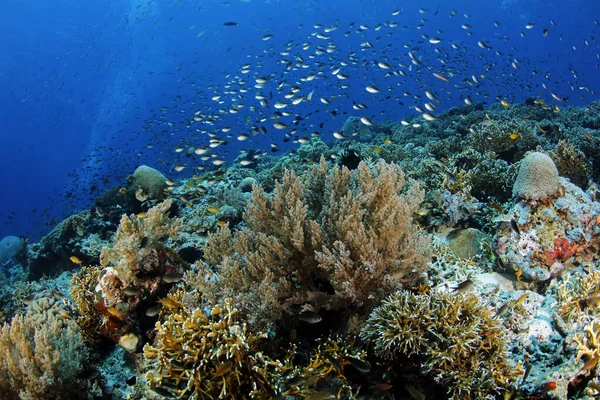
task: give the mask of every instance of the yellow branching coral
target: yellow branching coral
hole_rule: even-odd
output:
[[[273,196],[268,196],[261,187],[255,187],[244,217],[247,226],[233,233],[224,228],[211,235],[205,248],[205,258],[209,265],[199,264],[201,279],[188,279],[210,299],[232,297],[241,311],[248,315],[251,324],[263,327],[282,317],[291,307],[308,304],[314,309],[338,310],[353,307],[370,308],[400,284],[410,285],[425,271],[430,252],[426,238],[420,235],[412,224],[412,217],[423,197],[423,193],[416,184],[411,185],[406,194],[401,193],[405,188],[404,174],[398,166],[381,161],[373,166],[362,162],[357,170],[351,171],[344,167],[335,167],[330,171],[323,159],[301,178],[291,171],[285,171],[282,183],[277,183]]]
[[[144,346],[144,356],[151,370],[145,376],[152,390],[165,397],[176,397],[180,399],[236,399],[247,398],[270,399],[278,392],[277,383],[290,368],[289,364],[270,359],[258,349],[258,342],[267,335],[247,333],[246,325],[237,322],[237,310],[233,308],[231,300],[226,300],[222,309],[219,305],[212,309],[210,319],[200,309],[190,310],[184,307],[174,307],[164,322],[156,322],[157,335],[153,346],[149,344]]]
[[[39,323],[37,317],[39,313],[33,312],[25,316],[16,316],[10,324],[5,323],[0,332],[0,350],[3,355],[0,359],[0,397],[13,399],[74,398],[73,390],[81,389],[84,382],[77,383],[76,377],[83,371],[88,353],[77,325],[74,321],[48,311],[42,312],[45,317],[44,323]]]
[[[593,371],[600,360],[600,320],[595,319],[584,327],[584,331],[576,333],[573,339],[577,346],[578,353],[575,360],[579,361],[583,359],[586,362],[578,374],[588,376]]]
[[[75,302],[75,320],[82,330],[85,343],[93,343],[99,338],[100,328],[103,322],[103,313],[94,305],[98,302],[94,292],[96,287],[103,272],[102,268],[98,266],[91,266],[89,267],[82,267],[82,269],[73,275],[70,284],[71,288],[70,292]]]
[[[551,283],[555,287],[559,313],[560,316],[570,323],[595,314],[600,310],[600,288],[597,283],[600,282],[600,271],[592,270],[585,274],[572,274],[562,278],[561,282]]]
[[[372,344],[376,354],[384,358],[395,359],[402,355],[416,357],[420,362],[425,374],[433,377],[435,381],[446,386],[452,399],[481,399],[507,388],[513,383],[521,371],[520,365],[512,366],[505,348],[504,334],[499,321],[495,319],[488,309],[480,304],[478,298],[472,294],[450,294],[446,293],[414,294],[408,291],[400,291],[387,299],[373,311],[361,333],[361,338]]]
[[[296,369],[285,377],[285,385],[289,388],[283,395],[291,395],[301,398],[312,398],[321,395],[329,394],[332,399],[353,398],[353,388],[344,371],[349,368],[364,374],[370,372],[371,367],[366,361],[366,352],[357,347],[355,338],[351,336],[346,337],[339,336],[324,338],[318,341],[318,346],[306,366]]]
[[[123,215],[120,222],[119,228],[114,239],[112,247],[106,247],[102,249],[100,260],[102,267],[111,267],[115,270],[124,286],[135,286],[138,282],[136,276],[137,267],[141,261],[151,253],[160,239],[166,237],[177,238],[177,231],[181,229],[180,220],[172,220],[167,216],[172,203],[172,199],[168,199],[147,211],[145,217]]]

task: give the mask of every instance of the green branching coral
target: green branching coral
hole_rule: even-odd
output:
[[[555,163],[559,173],[561,176],[569,178],[573,183],[580,187],[585,189],[588,183],[589,175],[589,169],[587,163],[585,154],[576,147],[568,140],[560,140],[556,146],[555,151],[549,154]]]
[[[479,123],[471,127],[470,134],[468,140],[472,147],[477,151],[481,153],[490,152],[494,152],[498,154],[506,154],[507,161],[515,161],[519,159],[524,152],[533,148],[539,141],[533,133],[533,125],[520,119],[514,119],[504,117],[496,119],[486,118]]]
[[[477,297],[469,293],[465,294],[434,293],[426,294],[414,294],[408,291],[400,291],[383,301],[382,305],[375,309],[370,316],[360,334],[361,338],[371,344],[376,354],[384,358],[393,360],[401,356],[417,357],[421,362],[423,373],[432,377],[437,382],[447,387],[452,399],[482,399],[506,389],[521,371],[518,365],[515,369],[509,361],[502,328],[491,312],[479,303]]]
[[[412,226],[412,216],[424,196],[418,185],[412,185],[405,195],[401,194],[405,184],[404,175],[398,166],[381,161],[372,167],[363,162],[352,172],[346,168],[335,168],[330,171],[323,159],[301,178],[288,170],[270,197],[257,185],[244,216],[246,227],[232,233],[226,227],[210,237],[204,251],[207,264],[199,264],[199,277],[188,280],[207,297],[215,301],[230,296],[254,327],[269,327],[293,307],[307,306],[313,309],[343,310],[351,307],[369,309],[401,284],[410,285],[426,270],[429,257],[428,241]]]
[[[282,375],[291,369],[289,363],[271,359],[259,350],[258,343],[267,336],[261,333],[253,334],[248,332],[245,324],[238,322],[238,312],[233,306],[231,300],[225,300],[223,308],[216,306],[208,317],[199,309],[189,310],[181,304],[162,322],[156,322],[157,335],[153,346],[149,344],[144,346],[144,355],[149,372],[145,375],[148,383],[153,391],[166,398],[191,399],[239,399],[246,398],[271,399],[278,391],[277,383],[282,379]]]

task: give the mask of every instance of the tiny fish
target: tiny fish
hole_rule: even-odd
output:
[[[511,219],[510,222],[510,226],[513,232],[520,236],[520,231],[518,227],[517,222],[513,219]]]
[[[299,314],[298,318],[299,320],[310,324],[314,324],[319,322],[323,319],[322,318],[317,312],[311,311],[306,311]]]
[[[162,280],[166,283],[175,283],[180,282],[183,280],[183,276],[179,274],[165,274],[164,276],[163,274]]]
[[[328,362],[338,370],[341,370],[341,365],[338,359],[329,354],[328,354],[325,356]]]
[[[374,124],[369,118],[365,117],[361,117],[360,120],[362,123],[368,126],[373,126]]]
[[[524,293],[514,302],[513,307],[515,307],[523,303],[527,298],[529,294],[528,293]]]
[[[469,290],[473,285],[473,281],[469,279],[466,279],[466,280],[460,283],[457,287],[452,290],[453,293],[463,293]]]
[[[154,317],[158,315],[161,309],[159,306],[152,306],[146,310],[146,316],[150,317]]]
[[[297,375],[287,380],[286,383],[288,383],[290,385],[296,386],[300,385],[306,381],[306,377],[305,377],[301,375]]]
[[[454,184],[455,183],[457,182],[457,179],[455,175],[448,171],[445,171],[444,173],[448,179],[450,183]]]
[[[139,248],[140,250],[147,247],[150,243],[150,238],[145,236],[145,238],[144,236],[140,242]]]
[[[449,82],[448,78],[446,78],[443,74],[437,73],[433,73],[433,76],[440,80],[444,81],[445,82]]]
[[[495,315],[497,317],[499,317],[503,315],[508,311],[510,307],[508,303],[508,302],[504,304],[503,304],[497,311]]]
[[[215,378],[220,376],[224,374],[232,368],[233,364],[233,362],[229,361],[227,362],[225,362],[219,365],[215,371],[214,374],[213,378]]]
[[[230,21],[226,22],[222,25],[227,26],[236,26],[237,24],[237,22],[233,21]]]
[[[406,389],[409,393],[412,398],[416,400],[424,400],[427,398],[426,397],[423,393],[418,390],[413,386],[407,384],[405,387]]]
[[[82,261],[77,257],[75,256],[71,256],[70,259],[70,261],[78,265],[82,265]]]
[[[369,373],[371,369],[370,365],[366,362],[354,357],[348,357],[347,359],[354,368],[363,373]]]
[[[166,398],[173,398],[175,397],[174,394],[169,391],[168,390],[157,386],[153,389],[152,390],[156,393]]]
[[[380,391],[385,391],[389,390],[393,388],[393,385],[392,385],[388,383],[382,382],[375,385],[374,388]]]
[[[140,290],[132,287],[127,287],[123,289],[123,293],[128,296],[133,296],[138,294]]]
[[[426,112],[427,113],[423,113],[422,116],[425,120],[429,121],[433,121],[437,119],[436,118],[435,116],[431,114]]]
[[[215,206],[212,206],[207,208],[207,211],[211,213],[216,213],[220,211],[220,209],[219,208]]]

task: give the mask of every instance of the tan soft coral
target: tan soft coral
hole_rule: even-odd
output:
[[[172,203],[172,199],[168,199],[149,210],[145,216],[123,215],[112,246],[103,248],[100,259],[102,271],[87,270],[94,275],[93,280],[96,284],[93,290],[93,296],[85,295],[77,300],[86,301],[89,297],[93,297],[93,308],[100,312],[101,325],[99,329],[102,335],[116,342],[125,335],[138,329],[134,316],[139,310],[150,306],[155,299],[165,294],[175,282],[179,281],[189,266],[164,242],[165,238],[175,239],[181,226],[181,221],[168,216]],[[80,276],[74,284],[84,286],[75,290],[89,290],[89,285],[92,280]],[[96,314],[94,317],[96,324],[98,319]]]
[[[79,328],[74,321],[52,311],[51,308],[61,307],[54,303],[46,303],[37,311],[33,311],[23,316],[16,316],[11,323],[5,323],[0,330],[0,350],[3,355],[0,359],[0,398],[9,399],[75,398],[78,390],[85,391],[88,383],[77,378],[85,368],[88,356],[88,351],[85,345]]]
[[[225,227],[209,238],[205,251],[206,264],[198,264],[199,274],[187,277],[189,281],[215,302],[218,298],[232,297],[242,312],[248,314],[250,322],[264,327],[279,319],[295,306],[316,310],[322,309],[335,310],[354,308],[370,308],[400,284],[410,285],[425,271],[429,257],[429,248],[426,238],[419,234],[412,224],[412,215],[423,198],[423,193],[415,183],[402,195],[405,185],[404,174],[398,166],[381,161],[373,166],[362,162],[356,171],[351,171],[344,167],[336,167],[330,170],[323,159],[301,178],[291,171],[285,172],[282,182],[277,184],[273,196],[268,196],[261,187],[254,187],[253,198],[243,216],[247,226],[232,233]]]
[[[101,266],[114,268],[123,284],[128,286],[137,284],[136,272],[143,259],[150,255],[155,246],[161,238],[168,237],[175,239],[178,232],[181,228],[179,220],[172,220],[167,216],[173,200],[169,199],[148,210],[144,217],[123,215],[112,246],[103,248],[100,257]],[[143,241],[148,242],[143,245]]]

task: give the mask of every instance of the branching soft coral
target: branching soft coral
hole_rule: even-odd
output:
[[[85,388],[85,382],[75,379],[83,371],[88,353],[83,341],[79,328],[74,321],[51,313],[44,314],[45,318],[42,324],[37,318],[37,314],[28,314],[24,316],[16,316],[10,324],[5,323],[0,332],[0,350],[3,355],[0,359],[0,397],[6,399],[16,399],[71,398],[75,399],[80,398],[75,391]]]
[[[231,296],[240,310],[248,315],[250,323],[264,326],[280,318],[294,305],[320,309],[339,310],[353,307],[369,309],[400,284],[410,285],[425,271],[430,253],[426,239],[417,232],[412,224],[412,215],[423,198],[423,193],[415,183],[402,195],[405,185],[404,174],[398,166],[381,161],[371,167],[363,161],[355,172],[339,166],[330,171],[323,159],[301,178],[291,171],[285,172],[282,182],[277,184],[273,195],[269,196],[257,185],[253,191],[253,198],[243,216],[247,226],[232,233],[225,227],[210,237],[204,250],[207,264],[199,264],[199,276],[188,276],[188,281],[214,300]]]
[[[173,200],[169,199],[148,210],[144,217],[123,215],[112,246],[103,248],[100,257],[101,267],[113,267],[124,286],[135,286],[138,282],[136,275],[137,267],[143,259],[149,256],[161,238],[166,237],[177,238],[177,232],[180,228],[180,220],[172,220],[167,216]]]

